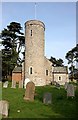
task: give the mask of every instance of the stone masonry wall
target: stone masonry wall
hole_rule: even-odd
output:
[[[54,74],[54,81],[55,81],[61,85],[64,85],[66,83],[64,82],[69,82],[68,78],[68,74],[64,73],[56,73],[58,74]],[[59,81],[59,77],[61,77],[60,79]]]
[[[25,43],[26,47],[25,54],[25,78],[28,78],[35,83],[36,86],[42,86],[46,84],[45,80],[45,76],[43,75],[45,75],[44,66],[44,32],[45,28],[44,23],[40,22],[42,21],[33,20],[29,20],[31,21],[27,21],[25,25],[26,29],[25,34]],[[30,74],[30,70],[32,67],[32,74]]]
[[[12,73],[12,80],[16,80],[14,81],[18,82],[22,80],[22,77],[21,72],[19,73]]]
[[[46,85],[50,84],[52,81],[52,63],[45,57],[44,56],[45,62],[45,66],[44,64],[45,68],[45,75]],[[48,75],[46,75],[46,70],[48,70]]]

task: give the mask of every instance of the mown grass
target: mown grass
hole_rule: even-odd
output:
[[[76,89],[75,94],[75,98],[68,98],[67,100],[66,92],[64,88],[62,86],[61,89],[57,89],[56,87],[52,86],[36,87],[36,91],[35,91],[36,93],[34,102],[29,102],[24,100],[23,98],[25,93],[25,89],[22,89],[18,88],[14,89],[9,86],[6,90],[6,88],[3,88],[2,93],[2,99],[4,99],[8,101],[9,101],[9,107],[10,105],[9,114],[9,118],[77,118],[78,116],[77,112],[78,102],[78,86]],[[46,92],[51,92],[52,94],[52,104],[50,105],[44,105],[43,102],[43,94]]]

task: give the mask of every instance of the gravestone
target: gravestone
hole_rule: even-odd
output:
[[[12,87],[10,88],[16,88],[16,81],[14,80],[12,80]]]
[[[28,78],[26,78],[24,82],[24,87],[26,90],[26,86],[29,81],[30,83],[30,79]]]
[[[24,99],[30,101],[34,101],[35,89],[35,84],[31,81],[32,82],[28,82],[26,86],[26,89]]]
[[[48,92],[44,94],[43,99],[43,103],[48,105],[49,104],[53,103],[52,102],[52,97],[51,93],[48,93]]]
[[[19,88],[23,88],[23,81],[21,79],[19,82]]]
[[[57,82],[55,81],[53,81],[53,85],[56,85]]]
[[[8,117],[9,104],[8,101],[4,100],[0,100],[0,116],[1,114],[4,118],[4,116],[7,117]]]
[[[66,81],[64,86],[65,90],[67,90],[67,87],[69,83],[67,82]]]
[[[8,81],[7,81],[3,83],[3,88],[7,88],[8,86]]]
[[[75,92],[74,85],[72,84],[68,84],[67,89],[67,97],[74,97],[75,96]]]
[[[56,86],[59,90],[60,88],[60,84],[56,82]]]

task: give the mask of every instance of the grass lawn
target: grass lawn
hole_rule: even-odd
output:
[[[61,89],[57,89],[57,88],[53,86],[37,87],[36,86],[36,90],[35,93],[36,91],[35,101],[33,102],[29,102],[24,100],[23,97],[25,93],[25,89],[22,89],[18,88],[14,89],[9,86],[8,88],[3,88],[2,93],[2,99],[4,99],[8,101],[9,101],[9,107],[10,105],[9,114],[9,118],[77,118],[78,116],[77,112],[78,110],[77,111],[78,105],[78,85],[76,90],[75,93],[75,98],[68,98],[67,100],[66,92],[62,86]],[[43,94],[46,92],[51,92],[52,94],[52,104],[50,105],[44,105],[42,101],[43,99]]]

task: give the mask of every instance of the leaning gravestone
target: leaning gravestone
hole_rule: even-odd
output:
[[[43,103],[48,105],[49,104],[53,103],[52,102],[52,97],[51,93],[45,93],[43,97]]]
[[[12,87],[10,88],[16,88],[16,81],[14,80],[12,80]]]
[[[75,96],[75,92],[74,85],[72,84],[68,84],[67,89],[67,97],[74,97]]]
[[[8,81],[6,81],[5,83],[4,81],[3,88],[7,88],[8,86]]]
[[[31,81],[32,82],[28,82],[26,86],[26,89],[24,98],[25,100],[34,101],[35,88],[35,84]]]
[[[67,87],[69,83],[67,82],[66,81],[64,86],[65,90],[67,90]]]
[[[8,117],[9,104],[8,101],[4,100],[0,100],[0,115],[2,115],[4,117]]]
[[[21,79],[19,82],[19,88],[23,88],[23,81]]]

